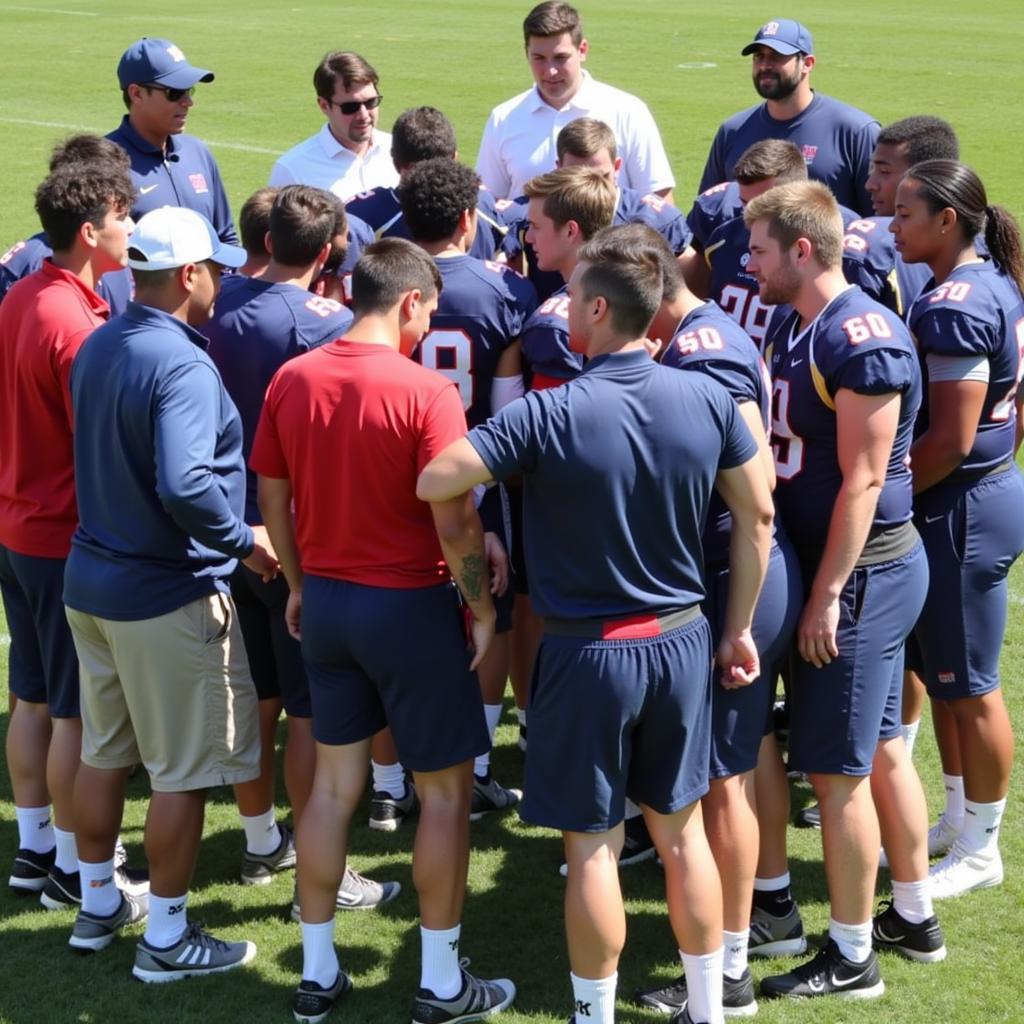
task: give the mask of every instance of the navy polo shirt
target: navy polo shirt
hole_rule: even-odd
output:
[[[717,471],[743,464],[758,452],[733,400],[721,386],[703,374],[681,373],[653,362],[643,349],[602,355],[590,360],[582,374],[561,387],[529,394],[501,410],[491,421],[470,431],[468,438],[496,480],[524,474],[524,546],[533,602],[540,615],[565,619],[600,620],[642,614],[661,613],[698,603],[704,596],[701,535]]]
[[[67,605],[85,613],[112,620],[141,620],[163,615],[217,590],[228,592],[228,579],[237,561],[253,551],[253,533],[243,520],[245,485],[241,419],[205,349],[206,338],[168,313],[132,302],[125,313],[92,332],[73,362],[70,381],[74,420],[75,475],[79,517],[66,567],[64,600]]]

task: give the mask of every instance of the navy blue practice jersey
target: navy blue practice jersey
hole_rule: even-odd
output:
[[[528,372],[528,384],[532,390],[541,390],[558,386],[579,375],[583,368],[584,360],[582,354],[574,352],[569,347],[568,321],[569,297],[565,286],[543,301],[525,325],[522,337],[522,356]]]
[[[719,183],[705,190],[696,199],[687,216],[687,224],[692,236],[691,245],[699,252],[703,252],[712,233],[719,225],[742,214],[743,206],[739,194],[739,185],[734,181]]]

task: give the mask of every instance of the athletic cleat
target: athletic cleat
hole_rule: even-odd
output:
[[[46,884],[49,873],[55,861],[56,847],[45,853],[40,853],[24,848],[19,849],[15,856],[9,878],[9,887],[19,892],[41,892]]]
[[[625,820],[624,825],[625,836],[618,864],[619,868],[629,867],[656,858],[657,853],[642,814]],[[567,877],[567,863],[562,863],[559,870],[562,877]]]
[[[508,979],[481,980],[468,973],[463,967],[461,971],[463,981],[461,991],[451,999],[439,999],[429,989],[419,988],[414,1001],[412,1024],[455,1024],[486,1019],[507,1008],[514,1000],[516,993],[515,985]]]
[[[875,950],[894,950],[915,961],[925,963],[940,962],[946,958],[947,951],[937,917],[933,915],[919,924],[913,924],[902,917],[891,901],[887,901],[882,911],[874,917],[872,924],[872,939]]]
[[[351,980],[345,972],[340,970],[334,985],[326,989],[315,982],[302,979],[296,990],[293,1000],[293,1018],[300,1024],[318,1024],[325,1019],[336,1002],[353,987]]]
[[[265,885],[270,883],[274,874],[294,867],[296,863],[296,854],[294,834],[287,826],[279,824],[281,837],[278,847],[271,854],[259,855],[244,851],[241,870],[241,880],[244,885]]]
[[[761,994],[767,998],[812,998],[829,994],[850,999],[870,999],[880,997],[886,989],[880,975],[876,954],[872,951],[864,963],[856,963],[843,957],[835,941],[829,937],[826,945],[809,961],[784,974],[765,978],[761,980]]]
[[[973,890],[1001,885],[1003,880],[1003,868],[1001,856],[997,848],[993,854],[968,851],[958,838],[953,844],[948,854],[929,870],[932,899],[944,899],[964,894]]]
[[[960,834],[961,829],[952,824],[943,812],[929,830],[928,835],[928,854],[930,858],[943,857],[950,851],[954,843]]]
[[[414,787],[406,780],[404,796],[396,798],[383,791],[373,792],[370,808],[369,827],[375,830],[389,832],[396,831],[405,818],[413,814],[418,808],[418,801]]]
[[[753,979],[749,969],[745,969],[740,978],[735,980],[731,979],[727,976],[723,976],[723,1009],[725,1017],[747,1017],[755,1015],[758,1009],[755,997]],[[636,993],[635,1001],[640,1005],[667,1015],[678,1014],[686,1005],[688,993],[685,973],[661,988]]]
[[[770,957],[803,955],[807,948],[807,942],[799,910],[795,902],[788,914],[781,917],[772,914],[756,906],[753,907],[750,928],[748,951],[749,957]]]
[[[821,825],[820,806],[816,803],[803,807],[795,816],[794,823],[795,827],[820,829]]]
[[[486,813],[505,810],[516,806],[522,798],[522,790],[504,787],[489,774],[482,780],[474,775],[471,801],[470,816],[470,821],[477,821]]]
[[[132,970],[133,976],[147,983],[162,983],[176,981],[187,977],[223,973],[250,962],[256,956],[256,945],[249,941],[229,942],[218,939],[205,931],[199,923],[194,922],[189,924],[180,940],[168,948],[153,947],[143,939],[137,944],[134,964]]]
[[[121,902],[116,911],[108,917],[101,917],[79,909],[68,944],[74,949],[84,952],[97,952],[107,947],[116,935],[125,925],[140,922],[148,916],[148,893],[136,895],[121,891]]]
[[[51,870],[40,897],[40,902],[47,910],[61,910],[81,906],[81,885],[79,872],[65,872],[55,866]],[[149,888],[148,869],[130,869],[117,862],[115,856],[115,883],[119,889],[135,896],[148,894]]]
[[[401,891],[401,884],[397,881],[378,882],[363,876],[350,867],[347,867],[336,897],[336,910],[372,910],[396,898]],[[296,922],[301,922],[301,912],[298,900],[298,892],[296,887],[291,909],[291,919]]]

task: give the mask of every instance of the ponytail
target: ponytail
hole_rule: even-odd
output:
[[[993,261],[1007,274],[1014,279],[1019,289],[1024,293],[1024,248],[1019,227],[1014,217],[1003,207],[989,204],[986,208],[985,241]]]

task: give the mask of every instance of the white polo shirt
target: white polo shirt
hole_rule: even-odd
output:
[[[273,166],[269,181],[270,186],[302,184],[328,189],[345,201],[362,192],[367,192],[379,187],[394,187],[400,181],[391,157],[391,135],[374,129],[370,149],[363,155],[358,155],[339,143],[326,122],[317,134],[301,142],[282,155]]]
[[[494,108],[485,127],[476,168],[485,186],[500,198],[519,198],[526,180],[555,168],[557,135],[566,124],[581,117],[595,118],[607,123],[615,135],[619,155],[623,161],[618,180],[620,185],[646,194],[675,186],[675,182],[657,126],[649,109],[638,97],[593,79],[588,72],[583,71],[584,82],[573,98],[557,110],[543,99],[536,86]]]

